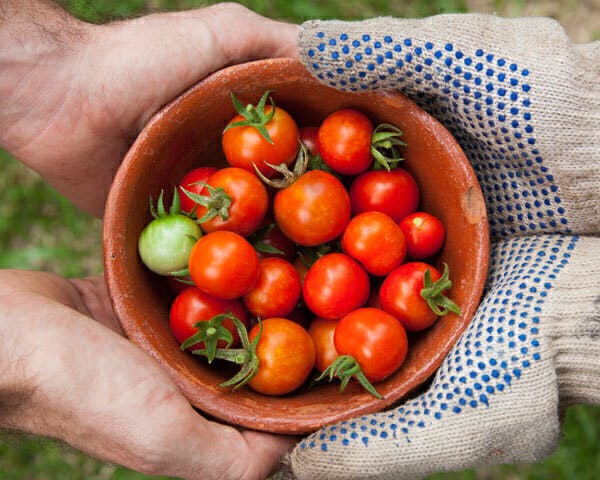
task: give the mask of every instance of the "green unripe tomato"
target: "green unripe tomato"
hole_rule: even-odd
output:
[[[155,273],[162,275],[169,275],[187,268],[189,255],[193,246],[202,235],[201,227],[192,219],[182,214],[170,214],[154,219],[145,227],[140,236],[138,246],[140,256],[144,264]]]

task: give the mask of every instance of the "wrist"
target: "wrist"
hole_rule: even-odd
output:
[[[50,114],[60,109],[71,80],[72,67],[82,49],[86,45],[92,26],[76,19],[49,0],[5,0],[0,8],[0,47],[0,145],[18,156],[39,132],[43,132],[47,125],[45,113]]]

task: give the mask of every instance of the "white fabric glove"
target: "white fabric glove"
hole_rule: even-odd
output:
[[[382,18],[360,22],[314,21],[303,24],[299,38],[299,52],[308,69],[324,83],[350,92],[371,89],[399,89],[443,123],[454,134],[471,161],[485,195],[494,242],[486,294],[472,322],[444,362],[426,392],[390,410],[325,427],[301,441],[289,458],[292,473],[300,479],[413,479],[437,471],[456,470],[487,463],[536,462],[550,454],[558,443],[562,410],[573,403],[600,403],[600,239],[595,237],[600,231],[600,44],[572,45],[557,22],[546,19],[506,19],[483,15],[444,15],[420,20]]]

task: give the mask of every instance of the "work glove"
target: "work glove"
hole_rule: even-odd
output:
[[[595,237],[600,231],[600,44],[573,45],[555,20],[536,18],[510,20],[487,15],[442,15],[420,20],[381,18],[361,22],[313,21],[303,24],[298,41],[300,55],[308,70],[324,84],[348,91],[399,90],[445,125],[462,146],[480,182],[488,210],[492,247],[486,291],[476,314],[435,375],[428,390],[392,409],[325,427],[299,442],[289,458],[290,468],[299,479],[392,479],[417,478],[433,472],[459,470],[477,465],[496,463],[537,462],[550,454],[558,444],[564,407],[578,403],[600,403],[600,239]]]

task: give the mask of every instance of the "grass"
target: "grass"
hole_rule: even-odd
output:
[[[6,153],[0,150],[0,190],[2,197],[0,208],[0,267],[49,270],[67,276],[83,276],[101,272],[100,222],[80,211],[43,182],[37,175],[24,167]],[[531,465],[512,465],[487,467],[431,476],[429,480],[518,479],[569,479],[580,480],[595,479],[600,469],[600,408],[580,406],[568,410],[564,425],[564,436],[556,453],[544,462]],[[152,478],[123,468],[103,463],[52,440],[5,432],[0,439],[0,477],[4,480],[107,480],[145,480]],[[354,19],[383,15],[420,17],[437,13],[467,11],[466,1],[457,0],[409,0],[405,1],[367,0],[248,0],[240,2],[267,16],[300,22],[312,18]],[[189,0],[61,0],[62,4],[75,15],[90,22],[101,22],[138,15],[155,10],[172,10],[200,7],[214,2]],[[504,7],[509,4],[521,9],[524,0],[496,0],[495,5]]]

